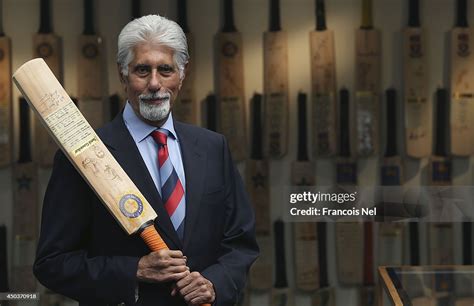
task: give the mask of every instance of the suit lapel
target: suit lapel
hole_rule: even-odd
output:
[[[160,232],[165,234],[168,239],[162,238],[167,240],[168,247],[182,249],[182,244],[162,203],[162,201],[137,147],[125,124],[121,115],[119,115],[108,125],[101,130],[100,134],[101,138],[119,163],[148,201],[155,210],[158,216],[155,220],[155,225],[159,228]],[[171,241],[174,243],[174,247],[168,243]]]
[[[200,147],[197,139],[184,124],[175,121],[174,123],[175,129],[178,135],[180,144],[183,161],[183,166],[185,170],[186,184],[186,209],[183,250],[186,250],[193,232],[196,225],[199,214],[199,203],[200,203],[203,191],[204,183],[202,176],[205,172],[206,166],[206,154],[204,149]]]

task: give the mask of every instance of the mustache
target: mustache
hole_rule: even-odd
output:
[[[171,94],[167,92],[161,93],[159,92],[155,92],[157,93],[149,94],[140,94],[138,98],[143,101],[144,100],[163,100],[170,99],[171,95]]]

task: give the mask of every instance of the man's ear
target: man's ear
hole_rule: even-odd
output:
[[[187,74],[189,67],[189,60],[185,65],[183,71],[183,76],[184,77],[180,78],[179,90],[181,89],[182,85],[183,82]]]
[[[117,63],[117,70],[119,79],[122,84],[124,84],[126,80],[126,77],[123,75],[121,65]]]

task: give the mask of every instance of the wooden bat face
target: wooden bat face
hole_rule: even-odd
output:
[[[324,289],[320,289],[313,295],[311,305],[314,306],[335,306],[336,304],[335,293],[333,288],[322,288]]]
[[[426,157],[430,155],[432,143],[431,122],[432,107],[429,101],[428,89],[429,81],[427,41],[426,35],[425,31],[420,28],[406,28],[403,32],[403,57],[404,79],[405,130],[406,150],[408,156],[416,158]]]
[[[289,107],[288,102],[288,63],[287,34],[283,31],[276,32],[264,32],[264,81],[265,103],[265,129],[266,133],[265,138],[265,146],[267,154],[270,158],[281,158],[286,154],[288,142],[288,111]]]
[[[245,110],[243,72],[243,51],[242,36],[238,33],[218,33],[216,37],[216,44],[218,56],[216,80],[219,102],[219,121],[220,131],[227,137],[234,160],[239,161],[243,160],[247,154],[245,148],[246,140],[245,115]]]
[[[0,36],[0,167],[8,166],[12,161],[11,124],[12,126],[12,99],[11,76],[11,42],[9,38],[5,36]]]
[[[81,35],[79,38],[79,50],[78,54],[79,58],[78,73],[78,95],[79,99],[83,98],[102,99],[104,91],[104,74],[102,73],[104,64],[103,63],[103,43],[102,38],[96,35]]]
[[[90,185],[114,217],[128,234],[135,233],[144,224],[156,218],[156,213],[95,133],[42,59],[34,59],[21,66],[14,74],[13,79],[15,83],[45,125],[78,171]],[[63,116],[67,116],[67,120],[64,120]]]
[[[294,300],[294,295],[291,289],[289,288],[272,288],[271,292],[270,305],[273,306],[288,306],[295,305]]]
[[[337,267],[338,279],[341,284],[348,285],[359,285],[362,283],[363,269],[362,261],[363,263],[363,228],[360,223],[350,222],[337,222],[335,228],[337,237],[336,241],[337,263]],[[350,257],[346,254],[351,254]]]
[[[474,57],[472,54],[472,40],[474,36],[473,28],[456,28],[451,31],[451,92],[452,96],[451,101],[450,123],[451,127],[451,148],[452,154],[460,156],[468,156],[474,153],[474,140],[472,136],[474,132],[474,105],[474,69],[470,68],[474,66]]]

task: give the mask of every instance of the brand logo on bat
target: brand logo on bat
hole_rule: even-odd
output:
[[[88,44],[83,47],[82,52],[84,57],[89,59],[93,59],[94,58],[98,55],[99,51],[96,45],[94,44]]]
[[[53,53],[53,49],[51,45],[47,43],[43,43],[39,45],[36,50],[38,55],[43,58],[47,58],[51,56]]]
[[[122,197],[119,202],[119,208],[123,215],[129,218],[135,218],[141,215],[143,211],[143,204],[140,198],[137,196],[133,194],[127,194],[123,196]]]
[[[234,43],[230,42],[225,42],[222,48],[222,52],[224,56],[229,57],[233,57],[236,55],[238,51],[238,47]]]
[[[413,35],[409,37],[410,57],[413,58],[419,58],[423,56],[422,45],[422,43],[420,35]]]
[[[461,34],[459,34],[457,38],[458,38],[458,45],[457,52],[460,57],[466,57],[470,55],[469,42],[469,35],[465,33]]]

